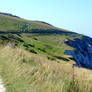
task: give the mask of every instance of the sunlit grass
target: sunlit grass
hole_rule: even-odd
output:
[[[0,74],[4,82],[5,86],[7,90],[6,92],[91,92],[90,89],[91,82],[88,82],[92,80],[92,78],[89,76],[84,76],[88,74],[92,75],[91,74],[92,71],[80,68],[74,68],[73,69],[72,64],[68,63],[64,63],[63,61],[60,63],[55,62],[57,61],[51,61],[46,59],[46,58],[32,54],[20,48],[12,48],[11,46],[7,46],[5,47],[1,47],[0,50],[0,70],[1,70]],[[73,78],[74,76],[74,80]],[[86,82],[83,82],[84,81]]]

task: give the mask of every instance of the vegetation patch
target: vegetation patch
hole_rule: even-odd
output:
[[[84,81],[83,83],[81,76],[80,78],[80,75],[83,74],[82,76],[87,79],[84,74],[83,72],[85,71],[80,69],[80,73],[81,72],[79,75],[79,69],[77,73],[77,68],[73,68],[71,64],[65,63],[59,63],[48,60],[47,59],[30,53],[22,49],[18,48],[13,48],[9,46],[5,46],[7,47],[0,47],[0,53],[1,51],[0,60],[0,74],[3,80],[5,88],[6,88],[6,92],[90,92],[91,88],[90,87],[90,83],[88,81],[85,82],[89,83],[87,86]],[[88,73],[92,74],[91,71],[90,71],[85,72],[86,73],[90,72]],[[77,75],[76,77],[74,74],[74,72],[78,74]],[[82,86],[81,84],[82,82]]]

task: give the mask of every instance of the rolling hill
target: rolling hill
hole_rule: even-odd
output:
[[[12,16],[4,15],[0,15],[0,40],[1,38],[0,43],[2,44],[6,44],[10,42],[14,44],[19,47],[20,46],[24,48],[30,52],[33,52],[31,53],[42,55],[48,58],[49,59],[55,60],[56,59],[63,60],[61,59],[68,61],[70,61],[64,57],[63,58],[64,52],[65,50],[74,49],[64,43],[66,40],[70,39],[81,38],[82,36],[82,35],[72,32],[71,32],[67,30],[63,30],[65,29],[55,27],[47,23],[40,21],[29,21],[21,18],[17,18]]]
[[[78,67],[90,68],[91,69],[90,63],[91,57],[92,51],[91,53],[92,47],[91,49],[92,43],[92,38],[73,32],[70,31],[62,28],[58,28],[48,23],[41,21],[34,21],[26,20],[17,16],[10,14],[5,13],[1,13],[0,16],[0,54],[1,52],[0,59],[0,74],[7,92],[91,92],[91,84],[92,78],[90,77],[91,75],[92,71],[87,69],[79,68]],[[86,58],[86,61],[82,59]],[[75,65],[79,67],[72,66]],[[86,75],[90,75],[90,76],[86,76]]]

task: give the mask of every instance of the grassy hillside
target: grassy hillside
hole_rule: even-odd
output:
[[[47,60],[47,59],[40,56],[35,55],[28,52],[20,48],[13,48],[9,45],[5,47],[0,47],[0,53],[1,51],[0,60],[0,74],[2,78],[6,88],[6,92],[91,92],[90,89],[91,84],[90,84],[92,79],[91,77],[92,71],[84,69],[73,68],[71,63],[65,63],[62,59],[62,62],[58,63],[55,61]],[[89,74],[90,74],[89,76],[85,76]]]
[[[69,35],[65,36],[67,35],[47,35],[31,34],[27,34],[23,33],[25,34],[2,34],[4,35],[0,34],[0,39],[1,39],[0,41],[1,45],[5,45],[10,42],[11,43],[15,45],[16,46],[21,47],[27,50],[32,53],[44,56],[48,58],[48,59],[55,60],[57,59],[62,60],[62,59],[66,61],[68,61],[70,60],[66,58],[64,54],[64,51],[68,49],[68,50],[73,48],[70,47],[68,46],[63,42],[66,40],[67,40],[67,38],[71,37],[72,40],[73,38],[71,34],[71,36]]]
[[[1,38],[0,43],[4,45],[5,45],[10,42],[14,44],[16,45],[14,46],[22,47],[29,51],[29,52],[40,55],[47,57],[48,59],[55,60],[57,59],[62,60],[69,61],[65,55],[64,57],[64,51],[68,49],[72,49],[71,47],[67,46],[64,42],[68,39],[80,38],[83,36],[81,35],[76,33],[70,32],[70,31],[58,28],[55,27],[47,23],[40,21],[31,21],[25,20],[21,18],[18,18],[4,15],[0,15],[0,40]],[[16,32],[14,33],[12,35],[12,32]],[[6,33],[9,32],[11,33]],[[17,33],[18,32],[20,33]]]
[[[0,74],[5,84],[5,86],[7,90],[6,92],[90,92],[91,86],[90,88],[91,78],[90,79],[91,73],[91,71],[89,70],[84,69],[80,69],[76,67],[73,67],[74,61],[72,57],[70,56],[64,55],[65,50],[72,50],[74,49],[70,47],[65,44],[65,42],[69,39],[74,40],[75,38],[79,38],[81,39],[83,35],[78,34],[64,29],[55,27],[47,23],[40,21],[31,21],[20,18],[13,17],[5,15],[0,15],[0,53],[1,51],[0,60]],[[90,76],[85,76],[88,74],[90,74]],[[84,85],[80,84],[84,83]]]
[[[13,17],[5,15],[0,15],[0,31],[5,32],[20,32],[23,27],[24,27],[26,23],[29,23],[29,26],[27,30],[30,31],[33,29],[39,29],[43,30],[52,29],[58,29],[60,28],[57,28],[51,25],[44,22],[38,21],[30,21],[20,18]],[[64,30],[63,28],[62,30]],[[61,30],[62,29],[60,29],[60,30]]]
[[[21,19],[8,16],[4,15],[0,15],[0,31],[6,32],[9,31],[17,31],[21,30],[21,28],[25,25],[25,21]]]

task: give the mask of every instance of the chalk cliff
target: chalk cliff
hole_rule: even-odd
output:
[[[76,49],[73,51],[68,51],[70,50],[65,51],[65,54],[70,55],[72,55],[75,61],[77,66],[87,68],[92,69],[92,38],[85,36],[83,36],[82,39],[79,39],[77,38],[73,40],[69,40],[65,42],[66,44]]]

